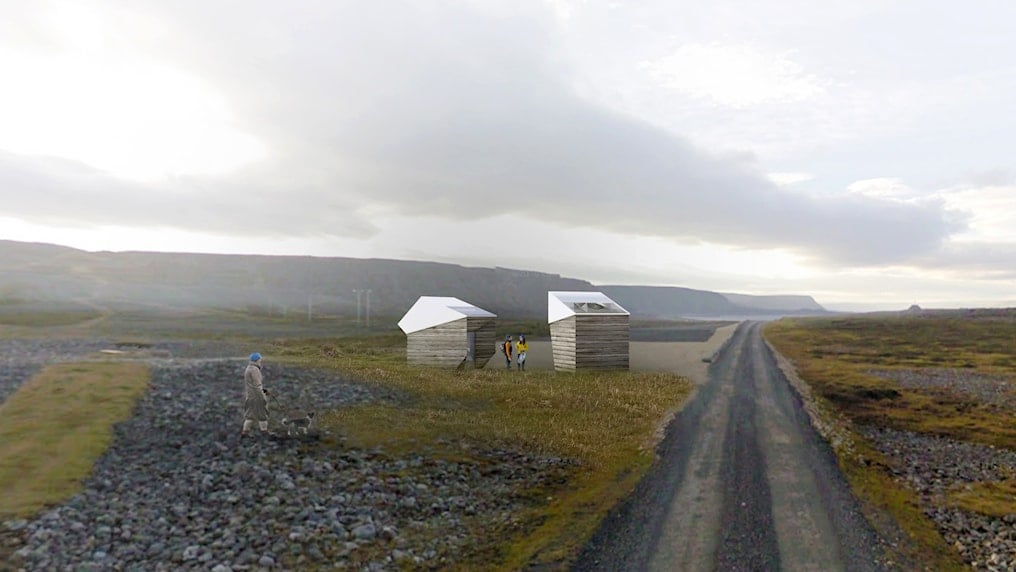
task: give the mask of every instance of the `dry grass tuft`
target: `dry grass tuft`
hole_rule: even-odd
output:
[[[1003,517],[1016,514],[1016,479],[1011,476],[1007,480],[996,482],[978,483],[959,491],[953,492],[949,497],[950,501],[962,509],[996,517]]]

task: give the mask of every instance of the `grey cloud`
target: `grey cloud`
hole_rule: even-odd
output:
[[[171,28],[172,43],[145,42],[146,50],[197,72],[226,94],[247,129],[270,143],[278,162],[231,180],[193,180],[183,189],[154,189],[102,183],[79,173],[87,192],[117,195],[116,210],[145,224],[167,223],[166,214],[147,212],[151,208],[171,210],[170,224],[248,233],[262,231],[238,220],[270,214],[275,232],[369,234],[370,223],[352,213],[372,206],[409,215],[432,214],[454,219],[472,219],[499,213],[517,213],[565,225],[595,227],[626,233],[758,247],[785,247],[828,262],[861,265],[900,262],[934,251],[959,226],[938,203],[907,204],[865,197],[792,193],[770,183],[749,159],[706,155],[681,137],[582,100],[570,86],[570,70],[546,23],[555,21],[537,5],[521,8],[516,3],[451,5],[441,2],[374,3],[346,2],[293,6],[264,2],[235,5],[196,3],[153,4],[148,8]],[[106,220],[113,215],[61,192],[76,211],[66,216]],[[195,205],[180,205],[179,195],[201,197]]]
[[[340,196],[333,196],[319,188],[293,185],[280,193],[281,182],[267,183],[253,171],[230,181],[184,178],[162,183],[146,183],[125,181],[81,163],[53,157],[28,157],[0,151],[0,200],[4,206],[3,214],[35,222],[84,227],[106,225],[149,227],[172,227],[194,231],[255,236],[328,234],[338,236],[368,236],[377,230],[357,213],[355,204]]]
[[[1016,175],[1012,172],[1006,169],[993,169],[995,170],[982,171],[969,173],[960,184],[976,187],[1005,186],[1011,186],[1016,185]]]
[[[404,123],[397,130],[431,143],[393,152],[365,155],[353,187],[369,189],[370,195],[399,206],[403,212],[439,214],[468,219],[496,210],[519,213],[568,225],[601,227],[623,233],[664,236],[680,240],[697,239],[756,247],[787,247],[827,259],[853,264],[893,262],[933,250],[954,227],[938,204],[908,204],[865,197],[834,195],[821,198],[787,191],[768,182],[749,162],[709,157],[674,136],[591,107],[575,99],[562,98],[544,106],[530,106],[504,129],[486,128],[483,114],[460,106],[460,115],[443,125]]]
[[[967,279],[986,280],[1003,280],[1016,281],[1016,270],[1013,266],[1013,261],[1016,261],[1016,243],[954,242],[945,245],[934,253],[916,258],[913,263],[918,267],[946,272],[956,277]]]

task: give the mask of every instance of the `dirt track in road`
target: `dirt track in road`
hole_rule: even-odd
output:
[[[812,429],[796,395],[791,390],[762,339],[759,322],[741,324],[709,368],[707,381],[669,427],[658,451],[660,459],[627,501],[607,517],[576,563],[575,570],[809,570],[821,571],[885,569],[878,538],[864,518],[826,443]]]

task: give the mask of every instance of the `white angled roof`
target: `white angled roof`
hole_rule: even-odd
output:
[[[548,293],[548,323],[552,323],[568,317],[580,314],[618,315],[629,315],[629,312],[601,292],[573,292],[552,291]]]
[[[454,297],[421,296],[397,324],[407,334],[468,317],[496,317],[496,315]]]

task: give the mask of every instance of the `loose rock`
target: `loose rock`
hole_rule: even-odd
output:
[[[864,427],[861,432],[890,460],[895,479],[918,493],[925,513],[933,520],[948,543],[952,544],[975,570],[1016,570],[1016,515],[1004,517],[991,517],[951,507],[945,500],[949,492],[973,483],[1001,481],[1016,473],[1016,452],[952,439],[884,428]]]

